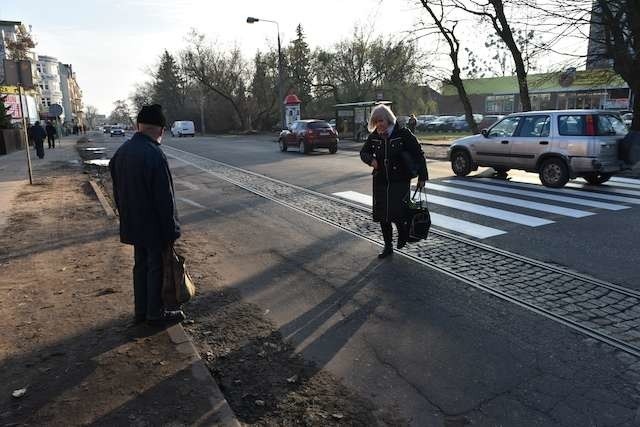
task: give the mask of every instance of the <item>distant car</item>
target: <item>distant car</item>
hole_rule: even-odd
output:
[[[103,132],[106,133],[110,133],[111,127],[113,126],[105,125],[103,128]]]
[[[480,166],[493,167],[498,173],[505,174],[510,169],[517,169],[529,172],[537,172],[543,185],[549,187],[563,187],[570,178],[583,177],[590,185],[597,185],[606,181],[614,174],[631,167],[619,157],[618,141],[627,134],[628,130],[618,114],[610,111],[596,110],[555,110],[553,111],[532,111],[508,115],[488,129],[484,129],[481,134],[458,139],[452,143],[449,149],[449,156],[453,172],[458,176],[465,176]]]
[[[121,128],[116,127],[112,127],[109,132],[111,137],[118,136],[125,136],[125,131]]]
[[[171,135],[179,137],[186,136],[190,136],[195,137],[195,126],[193,121],[175,121],[171,127]]]
[[[625,125],[629,128],[631,128],[633,117],[633,113],[627,113],[623,115],[622,114],[622,119]]]
[[[485,115],[480,122],[478,126],[480,130],[489,128],[490,127],[495,123],[500,120],[501,120],[506,116],[502,115]]]
[[[421,115],[416,118],[417,122],[416,129],[418,131],[423,131],[423,132],[427,130],[427,125],[432,122],[438,118],[438,116],[432,115]]]
[[[404,127],[406,126],[408,122],[410,117],[408,116],[402,115],[396,117],[396,120],[400,127]]]
[[[442,132],[451,131],[453,128],[453,123],[457,117],[454,116],[440,116],[431,122],[426,125],[426,130],[433,132]]]
[[[466,120],[466,116],[465,115],[461,115],[456,118],[452,125],[453,130],[460,131],[469,131],[469,126]],[[480,114],[473,114],[474,119],[477,124],[478,124],[483,120],[483,116]]]
[[[291,127],[282,131],[279,136],[278,142],[279,142],[280,151],[285,152],[288,148],[293,146],[297,147],[300,153],[306,154],[312,151],[316,148],[328,148],[331,154],[336,154],[338,147],[338,135],[335,129],[333,129],[329,123],[323,120],[311,119],[305,120],[298,120],[292,123]]]

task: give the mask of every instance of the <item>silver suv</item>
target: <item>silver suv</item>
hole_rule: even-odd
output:
[[[454,141],[448,150],[453,172],[459,176],[465,176],[480,166],[492,167],[500,174],[505,174],[510,169],[518,169],[538,173],[542,184],[549,187],[563,187],[571,178],[582,177],[590,184],[595,185],[605,182],[615,173],[628,168],[627,164],[618,158],[618,142],[629,131],[617,113],[608,111],[596,110],[558,110],[515,113],[507,116],[488,129],[483,129],[481,134],[467,137]]]

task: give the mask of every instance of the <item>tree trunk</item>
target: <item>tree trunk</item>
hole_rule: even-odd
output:
[[[461,102],[462,102],[465,113],[465,117],[470,129],[473,134],[479,134],[478,126],[474,119],[473,114],[471,103],[464,87],[463,81],[460,77],[460,70],[457,64],[457,61],[455,61],[454,69],[451,78],[451,84],[456,88]]]
[[[523,111],[532,111],[531,102],[529,94],[526,69],[521,52],[515,41],[510,27],[504,11],[504,6],[502,0],[491,0],[490,2],[493,6],[496,13],[497,22],[493,19],[493,25],[497,32],[509,49],[512,55],[518,80],[520,99]]]

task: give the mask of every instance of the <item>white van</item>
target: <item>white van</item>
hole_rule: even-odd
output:
[[[193,121],[175,121],[171,128],[171,135],[175,137],[176,136],[180,137],[189,135],[190,136],[195,136],[195,127]]]

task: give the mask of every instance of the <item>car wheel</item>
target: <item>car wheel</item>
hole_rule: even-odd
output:
[[[338,149],[337,144],[333,145],[332,144],[329,148],[329,152],[330,154],[334,154],[337,153]]]
[[[281,139],[279,141],[279,147],[281,152],[286,152],[288,148],[287,144]]]
[[[563,187],[569,181],[569,172],[567,166],[563,160],[559,158],[551,158],[543,161],[539,171],[539,176],[540,180],[544,186],[555,188]]]
[[[305,141],[304,139],[300,141],[299,150],[300,153],[302,154],[306,154],[310,152],[308,145]]]
[[[472,167],[470,155],[467,151],[462,150],[458,150],[454,151],[451,157],[451,166],[454,173],[458,176],[467,176],[471,171]]]

